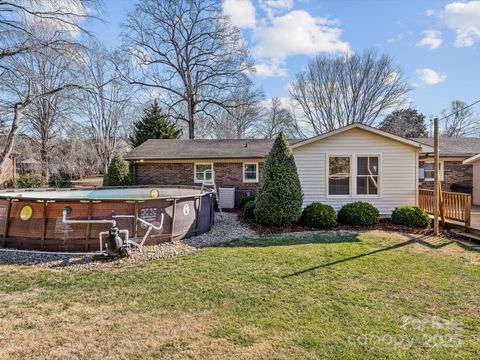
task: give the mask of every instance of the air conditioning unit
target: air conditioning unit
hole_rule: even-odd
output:
[[[218,193],[219,201],[219,206],[223,209],[231,209],[235,207],[235,187],[219,187]]]

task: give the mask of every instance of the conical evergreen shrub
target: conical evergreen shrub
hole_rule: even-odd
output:
[[[280,133],[276,139],[264,165],[262,175],[255,200],[255,217],[257,222],[262,225],[279,226],[288,226],[298,222],[301,216],[303,199],[303,195],[293,155],[287,139],[283,133]]]
[[[133,147],[137,147],[149,139],[179,139],[182,135],[182,130],[173,122],[169,118],[166,114],[164,114],[156,101],[144,110],[144,114],[142,118],[134,122],[133,127],[133,134],[130,138]]]
[[[115,155],[110,164],[106,175],[104,176],[103,183],[104,186],[128,186],[132,184],[132,176],[129,163],[120,156],[119,155]]]

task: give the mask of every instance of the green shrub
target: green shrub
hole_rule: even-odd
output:
[[[379,210],[372,205],[368,203],[364,202],[354,202],[345,205],[341,208],[338,214],[338,221],[343,224],[352,225],[358,225],[365,226],[372,225],[378,222],[380,218]]]
[[[309,227],[319,228],[326,229],[337,226],[336,213],[332,206],[318,202],[313,202],[304,208],[302,215],[302,224]]]
[[[257,191],[255,201],[255,218],[257,222],[264,225],[279,226],[287,226],[296,223],[300,220],[302,210],[303,196],[294,158],[287,139],[281,132],[276,139],[264,165],[261,179]]]
[[[255,200],[255,196],[253,195],[251,196],[246,196],[242,197],[239,201],[239,207],[242,211],[247,203]]]
[[[42,188],[44,184],[42,175],[40,174],[31,173],[27,173],[18,176],[15,181],[15,187],[18,188]]]
[[[428,228],[431,224],[431,220],[429,216],[426,212],[419,208],[414,206],[403,206],[395,209],[392,213],[391,219],[393,223],[407,226],[411,227]]]
[[[119,155],[115,155],[111,162],[106,175],[104,176],[103,183],[104,186],[128,186],[132,184],[132,177],[129,163],[120,156]]]
[[[252,219],[256,218],[255,217],[254,210],[255,212],[255,202],[254,200],[250,200],[250,201],[246,203],[243,210],[246,217]]]
[[[56,173],[52,174],[49,179],[49,187],[62,188],[68,188],[72,186],[72,177],[70,173],[63,169],[61,169]]]

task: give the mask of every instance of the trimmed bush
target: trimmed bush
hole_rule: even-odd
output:
[[[18,176],[15,181],[15,187],[18,188],[42,188],[44,183],[43,182],[43,178],[41,174],[30,173],[26,173]]]
[[[372,225],[378,222],[380,218],[379,210],[372,205],[368,203],[359,201],[343,205],[338,214],[338,221],[343,224],[350,225],[356,225],[365,226]]]
[[[257,191],[255,201],[255,218],[258,223],[263,225],[278,226],[288,226],[298,222],[301,216],[302,210],[303,196],[295,162],[290,146],[287,139],[283,133],[280,133],[276,139],[264,165],[261,179]]]
[[[242,211],[247,203],[255,200],[255,196],[253,195],[251,196],[246,196],[242,197],[239,201],[239,207]]]
[[[62,188],[68,188],[72,186],[72,177],[70,173],[63,169],[61,169],[56,173],[52,174],[49,179],[49,187]]]
[[[426,228],[431,226],[431,220],[429,216],[426,212],[419,208],[414,206],[403,206],[395,209],[392,213],[391,219],[393,223],[410,227]]]
[[[132,184],[132,177],[129,163],[120,156],[119,155],[115,155],[111,162],[106,175],[104,176],[103,183],[104,186],[128,186]]]
[[[302,215],[302,224],[309,227],[325,229],[331,228],[337,226],[336,213],[332,206],[318,202],[313,202],[304,208]]]
[[[247,218],[254,219],[255,217],[254,210],[255,212],[255,202],[254,200],[250,200],[250,201],[246,203],[243,210],[244,210],[244,213]]]

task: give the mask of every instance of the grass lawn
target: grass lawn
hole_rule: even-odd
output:
[[[158,260],[138,267],[122,266],[105,270],[59,270],[0,265],[0,359],[56,358],[60,359],[227,358],[370,359],[375,358],[416,359],[480,359],[480,253],[464,250],[454,243],[437,249],[409,241],[399,235],[374,232],[357,235],[348,234],[280,235],[236,242],[224,247],[208,248],[189,255],[168,260]]]

